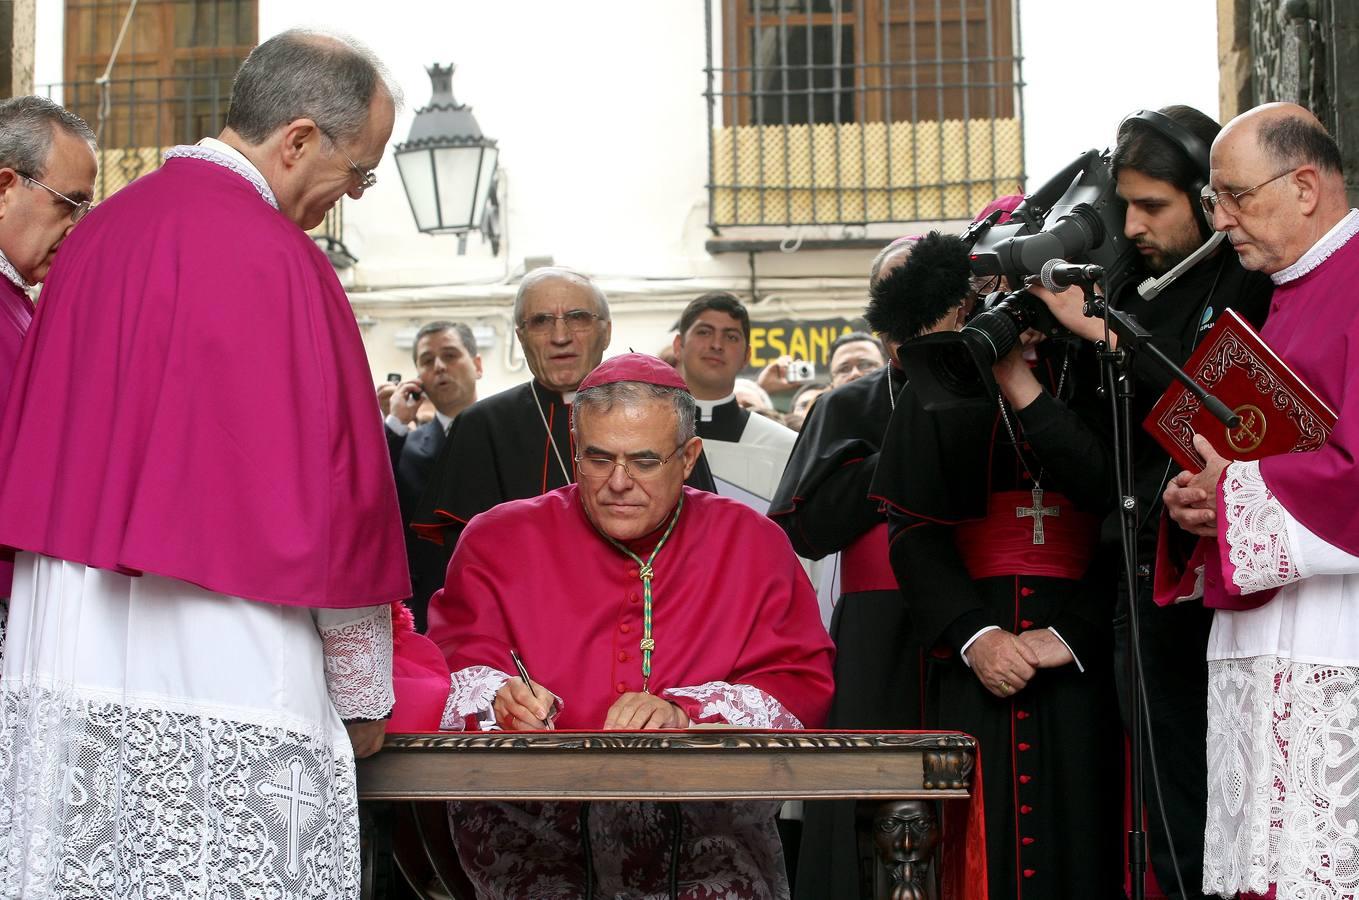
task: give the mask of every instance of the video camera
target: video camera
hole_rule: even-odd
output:
[[[1053,261],[1066,260],[1091,264],[1090,271],[1100,270],[1107,295],[1126,279],[1137,258],[1136,247],[1124,235],[1125,203],[1118,196],[1109,153],[1091,149],[1075,159],[1017,206],[1006,223],[997,224],[1003,213],[998,210],[971,225],[961,237],[970,250],[970,266],[973,276],[1006,276],[1015,287],[1025,278],[1044,272],[1046,285]],[[992,401],[996,393],[990,367],[1013,348],[1026,328],[1034,328],[1053,340],[1074,337],[1055,320],[1042,300],[1022,289],[1012,293],[996,292],[981,301],[977,312],[961,332],[931,334],[907,342],[899,352],[908,377],[919,391],[927,409]]]

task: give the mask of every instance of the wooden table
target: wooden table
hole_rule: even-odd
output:
[[[406,854],[416,842],[430,870],[461,900],[442,802],[454,800],[547,801],[852,799],[859,801],[873,834],[860,836],[861,847],[875,846],[880,869],[870,885],[863,885],[865,897],[926,898],[929,866],[938,837],[937,821],[930,801],[968,798],[976,751],[974,739],[957,733],[887,732],[762,732],[716,729],[679,732],[490,732],[389,736],[381,753],[358,762],[358,793],[369,835],[365,852],[365,898],[380,890],[373,862],[387,836]],[[408,804],[397,824],[377,829],[373,825],[397,803]]]

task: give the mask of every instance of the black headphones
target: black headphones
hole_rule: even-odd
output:
[[[1190,204],[1202,229],[1206,232],[1213,231],[1200,202],[1201,192],[1208,183],[1210,166],[1208,146],[1197,136],[1188,129],[1165,114],[1154,110],[1138,110],[1125,117],[1120,123],[1117,133],[1121,134],[1125,126],[1135,122],[1147,127],[1179,149],[1193,165],[1199,177],[1191,186]]]

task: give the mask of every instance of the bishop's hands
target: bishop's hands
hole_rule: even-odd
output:
[[[560,698],[541,684],[535,684],[533,690],[518,676],[510,678],[497,692],[491,707],[497,723],[503,730],[551,730],[554,726],[554,719],[561,706]]]
[[[967,649],[967,658],[974,673],[985,688],[997,697],[1007,698],[1024,688],[1033,677],[1039,667],[1039,657],[1019,636],[1001,629],[993,629],[978,636]]]
[[[1038,628],[1022,632],[1017,639],[1032,651],[1038,660],[1038,668],[1055,668],[1075,662],[1074,655],[1068,646],[1049,628]]]
[[[1068,647],[1049,628],[1037,628],[1017,635],[1001,629],[993,629],[980,635],[967,650],[967,657],[973,671],[983,686],[994,695],[1001,698],[1008,698],[1026,687],[1039,669],[1060,667],[1074,662],[1074,657]]]
[[[1168,484],[1163,494],[1163,501],[1172,520],[1182,529],[1197,536],[1213,538],[1217,536],[1216,503],[1218,486],[1222,473],[1230,462],[1217,453],[1207,439],[1196,434],[1193,439],[1195,449],[1205,461],[1205,468],[1198,474],[1183,470]]]
[[[690,721],[686,713],[677,705],[649,693],[629,692],[620,696],[609,709],[603,726],[604,730],[634,730],[681,729],[689,727]]]

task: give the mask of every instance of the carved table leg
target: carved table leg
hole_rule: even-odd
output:
[[[879,900],[931,900],[935,893],[930,875],[931,862],[939,837],[938,822],[931,802],[917,800],[886,801],[875,806],[868,803],[859,803],[860,852],[872,850],[871,892],[865,891],[864,895]]]

